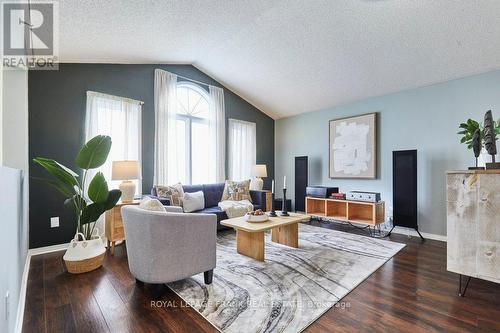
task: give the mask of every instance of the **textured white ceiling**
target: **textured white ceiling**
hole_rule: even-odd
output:
[[[60,59],[64,62],[191,63],[213,77],[274,118],[279,118],[329,107],[369,97],[435,83],[500,68],[500,0],[325,0],[268,0],[226,1],[192,0],[175,1],[63,0],[60,4]]]

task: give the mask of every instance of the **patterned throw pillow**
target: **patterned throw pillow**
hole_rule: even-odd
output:
[[[139,207],[145,210],[165,212],[166,211],[164,207],[160,201],[156,199],[152,199],[148,197],[144,197],[139,204]]]
[[[157,185],[155,186],[156,190],[157,196],[161,198],[165,198],[169,200],[171,205],[174,206],[181,206],[182,208],[182,199],[184,195],[184,193],[181,182],[171,186],[161,186]]]
[[[249,188],[250,184],[250,180],[247,180],[239,182],[234,181],[226,180],[223,195],[221,201],[228,200],[239,201],[244,200],[248,200],[252,202]]]

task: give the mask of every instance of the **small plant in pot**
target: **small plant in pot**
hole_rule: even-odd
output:
[[[469,167],[469,170],[480,170],[485,168],[478,166],[478,157],[481,155],[485,156],[486,152],[491,154],[487,147],[493,146],[492,142],[496,141],[496,138],[492,139],[496,134],[500,134],[500,120],[497,122],[490,120],[488,126],[482,124],[472,119],[468,119],[467,121],[459,125],[460,130],[457,134],[462,135],[460,143],[466,144],[468,149],[472,149],[475,157],[475,167]],[[489,111],[485,114],[491,118],[491,111]],[[483,146],[488,149],[483,150]],[[494,162],[494,153],[492,156]],[[486,120],[489,117],[485,117]],[[486,133],[490,133],[487,136]]]
[[[103,174],[99,171],[89,182],[88,177],[88,170],[98,168],[105,163],[112,145],[111,137],[100,135],[91,139],[80,149],[75,161],[77,166],[82,169],[82,178],[75,172],[54,160],[41,157],[34,158],[33,161],[44,168],[53,177],[49,179],[42,179],[65,196],[64,205],[73,209],[76,216],[77,227],[74,239],[71,242],[63,258],[69,273],[84,273],[95,269],[101,266],[105,252],[105,248],[96,225],[97,221],[102,214],[116,205],[121,196],[121,191],[116,189],[109,190]]]

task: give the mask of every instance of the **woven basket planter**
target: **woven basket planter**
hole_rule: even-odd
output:
[[[77,233],[74,238],[70,243],[66,252],[63,258],[67,269],[69,273],[77,274],[82,273],[89,272],[98,268],[101,267],[105,254],[106,249],[100,237],[95,234],[90,240],[86,240],[83,234]],[[83,240],[78,240],[80,235]]]

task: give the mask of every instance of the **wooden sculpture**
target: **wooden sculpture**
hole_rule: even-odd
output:
[[[500,163],[495,161],[495,155],[497,154],[496,143],[496,132],[495,123],[494,123],[491,110],[486,112],[484,120],[484,143],[486,151],[492,156],[492,163],[486,163],[486,169],[500,169]]]
[[[474,133],[472,139],[472,147],[474,152],[475,160],[475,167],[469,167],[469,170],[481,170],[485,168],[483,167],[478,167],[478,158],[481,152],[482,147],[481,132],[479,128],[477,128]]]

